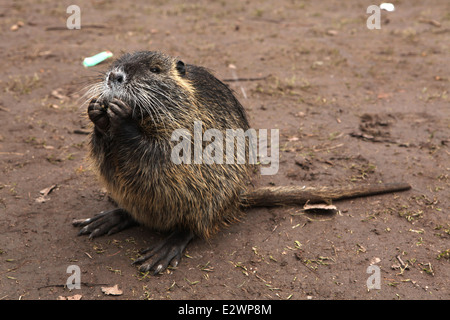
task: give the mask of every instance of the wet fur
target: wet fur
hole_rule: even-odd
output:
[[[157,52],[141,52],[122,56],[112,65],[111,70],[123,70],[127,76],[123,88],[114,92],[107,91],[102,84],[94,85],[90,93],[106,102],[115,97],[130,105],[133,109],[133,121],[122,126],[120,131],[114,134],[101,132],[94,130],[91,136],[91,148],[90,155],[96,169],[113,199],[137,221],[146,226],[159,231],[184,230],[191,230],[198,236],[207,238],[225,226],[241,217],[240,195],[246,191],[246,186],[249,179],[249,165],[174,164],[170,158],[172,148],[177,143],[169,140],[174,129],[187,128],[193,137],[193,121],[202,121],[204,131],[210,128],[221,130],[225,137],[225,130],[242,128],[245,132],[249,127],[244,109],[227,86],[216,78],[205,68],[189,65],[180,65],[179,60]],[[157,75],[148,70],[155,66],[162,70]]]

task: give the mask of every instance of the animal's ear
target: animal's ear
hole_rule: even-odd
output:
[[[178,62],[177,60],[176,68],[180,74],[180,75],[184,75],[186,72],[185,65],[183,61],[179,60]]]

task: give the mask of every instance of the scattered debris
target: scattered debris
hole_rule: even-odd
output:
[[[397,275],[403,275],[403,273],[405,270],[409,270],[409,266],[407,262],[406,264],[401,258],[401,255],[397,255],[396,258],[397,259],[399,263],[395,263],[390,267],[394,270],[400,270],[400,273]]]
[[[295,164],[297,165],[304,170],[309,170],[313,168],[313,163],[311,159],[307,157],[297,156],[295,158]]]
[[[390,128],[393,123],[396,119],[390,114],[383,115],[375,114],[371,114],[365,113],[360,118],[360,123],[359,128],[360,132],[354,132],[350,133],[350,136],[361,139],[366,141],[377,142],[390,143],[397,144],[398,142],[390,138],[391,136],[390,132]]]
[[[438,259],[436,260],[445,259],[450,260],[450,249],[446,249],[448,250],[445,250],[439,253],[439,254],[436,259]]]
[[[430,262],[429,262],[425,264],[419,263],[423,266],[422,269],[423,271],[428,274],[434,276],[434,271]]]

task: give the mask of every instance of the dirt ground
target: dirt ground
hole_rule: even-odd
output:
[[[397,299],[450,299],[450,180],[450,111],[449,107],[450,5],[448,1],[395,1],[395,12],[381,11],[381,30],[368,30],[366,9],[373,1],[206,1],[198,2],[154,1],[76,1],[81,10],[81,30],[66,30],[67,8],[74,1],[10,1],[0,6],[0,58],[2,67],[0,86],[0,299],[55,299],[80,295],[82,299]],[[107,68],[109,61],[92,68],[82,67],[83,58],[109,49],[117,56],[124,52],[140,50],[160,50],[180,58],[187,63],[209,67],[219,79],[262,78],[251,81],[228,82],[248,112],[252,127],[259,129],[280,129],[280,165],[277,175],[255,177],[254,186],[283,185],[334,186],[403,181],[410,183],[413,189],[404,192],[336,202],[339,213],[328,215],[306,214],[298,207],[249,209],[244,220],[224,230],[209,241],[193,240],[178,268],[157,276],[142,274],[131,264],[138,252],[162,236],[138,227],[91,241],[71,225],[72,219],[89,217],[114,206],[90,169],[86,157],[89,126],[82,97],[83,89]],[[81,273],[81,289],[68,290],[65,286],[70,265],[79,266]],[[376,273],[367,272],[371,265],[379,267],[380,287],[369,290],[366,281]],[[123,294],[115,296],[106,295],[101,288],[117,285]]]

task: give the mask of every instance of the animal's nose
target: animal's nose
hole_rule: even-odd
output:
[[[123,83],[125,78],[125,74],[121,71],[111,71],[108,76],[108,83],[110,86],[113,85],[119,85]]]

